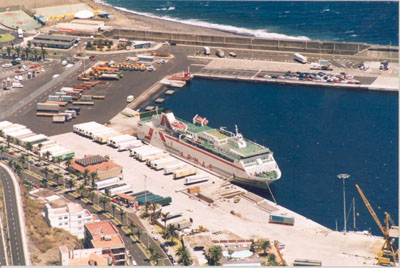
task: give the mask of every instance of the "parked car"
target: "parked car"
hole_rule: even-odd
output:
[[[11,63],[13,66],[18,65],[22,64],[21,63],[15,60],[11,61]]]
[[[14,66],[10,63],[6,63],[1,66],[4,68],[8,68]]]
[[[92,56],[89,57],[89,60],[94,61],[96,60],[96,57],[92,55]]]

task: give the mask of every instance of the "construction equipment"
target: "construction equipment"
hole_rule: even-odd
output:
[[[280,242],[276,241],[274,242],[274,246],[278,255],[279,259],[279,261],[283,266],[287,266],[287,264],[285,260],[284,260],[282,255],[279,249],[279,243]]]
[[[394,247],[396,247],[394,238],[397,237],[398,239],[398,226],[394,226],[394,223],[389,214],[389,213],[385,212],[386,217],[385,220],[385,228],[381,223],[375,212],[359,186],[356,183],[356,187],[360,194],[365,204],[371,215],[377,224],[384,236],[384,243],[379,252],[378,253],[378,265],[389,265],[396,266],[396,262],[398,262],[399,250]],[[389,222],[392,226],[390,229]]]

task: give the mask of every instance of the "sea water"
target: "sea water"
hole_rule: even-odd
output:
[[[333,41],[362,42],[385,45],[398,45],[399,6],[397,1],[380,2],[358,1],[327,2],[311,1],[307,2],[287,1],[264,1],[178,1],[148,0],[144,1],[134,0],[96,0],[100,2],[104,2],[123,10],[147,16],[154,17],[217,29],[247,35],[269,38],[307,39]]]
[[[371,230],[375,235],[380,235],[380,231],[373,220],[356,189],[355,184],[359,185],[379,217],[383,222],[385,210],[397,221],[398,216],[398,94],[393,92],[382,92],[351,90],[332,88],[299,86],[200,79],[196,78],[188,85],[180,89],[171,97],[167,97],[162,107],[170,108],[177,117],[190,121],[197,114],[208,119],[210,126],[217,128],[224,126],[233,132],[236,124],[244,137],[270,148],[282,172],[282,178],[271,185],[272,192],[279,204],[303,215],[331,229],[335,229],[337,220],[339,229],[343,231],[343,183],[336,176],[342,172],[352,175],[346,182],[346,210],[349,211],[354,197],[356,206],[356,230]],[[247,188],[255,193],[272,200],[268,191]],[[352,210],[348,217],[348,230],[353,230],[353,215]]]

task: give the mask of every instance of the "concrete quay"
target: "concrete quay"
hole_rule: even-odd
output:
[[[399,65],[391,62],[389,71],[383,71],[379,70],[379,62],[365,62],[366,65],[370,67],[367,71],[363,71],[355,69],[340,67],[335,67],[333,71],[322,71],[326,73],[339,73],[343,72],[351,74],[357,79],[361,81],[361,84],[348,84],[293,80],[256,77],[260,74],[283,74],[288,71],[297,72],[317,73],[321,70],[310,70],[310,64],[302,64],[290,62],[283,62],[237,59],[224,59],[201,57],[191,57],[194,59],[203,60],[208,59],[209,63],[204,66],[200,71],[194,73],[195,77],[211,78],[261,82],[302,85],[313,86],[318,86],[367,90],[388,91],[399,91]]]
[[[286,246],[282,256],[291,265],[295,259],[302,258],[321,260],[324,266],[339,266],[348,265],[357,266],[374,264],[376,253],[383,242],[381,238],[355,233],[342,233],[331,230],[290,210],[266,200],[267,206],[276,213],[281,213],[285,215],[294,216],[295,220],[294,226],[286,226],[268,223],[269,213],[253,202],[243,198],[237,203],[229,199],[219,199],[210,205],[184,193],[185,189],[184,180],[173,180],[171,175],[164,175],[159,171],[152,170],[143,163],[131,158],[128,151],[120,152],[108,146],[98,144],[88,139],[73,133],[65,133],[51,138],[75,152],[77,157],[82,157],[89,152],[92,154],[109,155],[110,159],[123,166],[123,182],[132,185],[135,193],[146,189],[156,194],[173,197],[171,205],[163,208],[163,212],[181,213],[186,220],[193,219],[193,229],[201,225],[209,229],[208,235],[213,239],[219,239],[217,232],[225,231],[230,232],[243,239],[250,239],[267,238],[271,240],[278,240]],[[204,185],[216,189],[226,183],[212,174],[208,174],[210,180]],[[200,170],[200,174],[206,171]]]

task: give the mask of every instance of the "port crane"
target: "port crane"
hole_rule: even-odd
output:
[[[381,223],[375,212],[367,199],[358,184],[356,184],[356,187],[365,204],[371,215],[377,224],[384,236],[384,243],[378,253],[378,265],[389,265],[396,266],[396,262],[398,262],[399,250],[396,246],[394,238],[399,238],[399,231],[398,226],[395,226],[394,222],[391,217],[389,213],[385,212],[385,228]],[[391,224],[391,227],[388,225]]]

